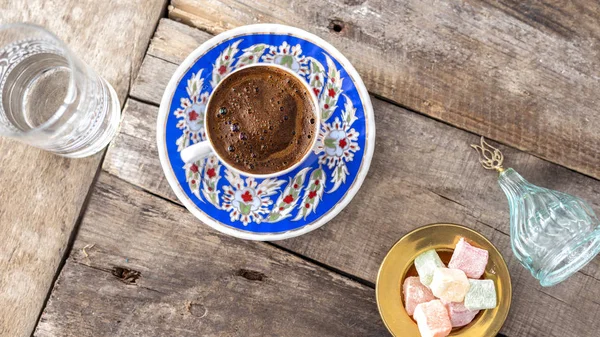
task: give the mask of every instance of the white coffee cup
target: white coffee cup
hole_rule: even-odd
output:
[[[212,93],[218,92],[220,86],[224,81],[228,77],[243,69],[254,67],[272,67],[277,68],[295,77],[303,85],[310,96],[314,109],[315,124],[312,124],[314,128],[310,146],[308,151],[292,165],[282,170],[267,174],[258,174],[241,170],[228,163],[226,159],[220,156],[214,149],[214,145],[208,128],[206,128],[206,135],[207,140],[189,146],[182,150],[180,154],[182,160],[186,163],[190,163],[206,157],[210,155],[215,155],[223,165],[225,165],[228,169],[243,175],[256,178],[270,178],[282,175],[292,171],[302,164],[315,148],[320,126],[321,116],[318,100],[312,89],[308,84],[306,80],[288,68],[277,64],[267,63],[258,63],[239,68],[232,72],[222,79],[220,83],[215,87]],[[213,95],[211,94],[206,105],[204,117],[205,128],[207,124],[208,111],[210,111],[210,106]]]

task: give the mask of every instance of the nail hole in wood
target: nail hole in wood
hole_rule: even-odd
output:
[[[251,281],[263,281],[266,277],[266,275],[260,272],[246,269],[241,269],[237,271],[236,275],[239,276],[243,277]]]
[[[190,302],[188,308],[188,312],[194,316],[200,317],[201,318],[205,317],[208,311],[202,304],[194,303]]]
[[[112,275],[116,277],[123,282],[129,284],[135,284],[137,280],[141,275],[142,274],[138,271],[120,267],[113,267],[112,272],[111,270]]]
[[[344,22],[340,20],[331,20],[328,27],[331,30],[337,33],[341,32],[344,28]]]

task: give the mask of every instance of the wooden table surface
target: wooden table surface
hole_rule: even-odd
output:
[[[457,222],[480,231],[500,249],[509,266],[513,284],[513,305],[501,333],[506,336],[597,337],[600,330],[600,257],[558,286],[543,289],[515,259],[510,248],[508,206],[494,174],[482,169],[469,145],[485,135],[506,154],[506,166],[514,168],[533,183],[580,196],[600,212],[600,120],[596,112],[600,98],[600,5],[592,1],[451,1],[331,0],[327,1],[221,0],[173,0],[165,13],[163,0],[102,3],[69,1],[54,5],[41,1],[26,5],[1,2],[0,22],[23,19],[45,24],[67,42],[116,87],[125,106],[122,128],[105,154],[82,160],[66,160],[11,142],[1,140],[0,179],[0,336],[219,336],[388,336],[377,311],[374,288],[378,266],[391,245],[411,229],[433,222]],[[265,22],[283,23],[303,28],[331,42],[355,65],[372,95],[377,129],[375,156],[363,187],[347,208],[327,225],[298,238],[274,242],[251,242],[224,236],[194,218],[175,197],[162,173],[155,144],[155,126],[159,102],[167,82],[183,58],[214,34],[242,25]]]

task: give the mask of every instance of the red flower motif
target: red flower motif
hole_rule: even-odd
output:
[[[223,75],[226,71],[226,67],[223,65],[219,67],[218,71],[220,75]]]
[[[227,56],[226,54],[224,58],[226,59],[224,60],[226,60],[230,59],[229,58],[228,54]]]
[[[333,97],[335,96],[335,90],[331,88],[332,89],[328,89],[328,96]]]
[[[294,199],[292,195],[288,195],[282,200],[287,204],[289,204],[294,201]]]
[[[308,196],[309,196],[310,199],[313,199],[317,194],[317,192],[315,191],[310,191]]]
[[[345,138],[344,138],[340,140],[339,143],[340,148],[342,148],[342,149],[346,147],[347,146],[347,142]]]
[[[315,181],[315,185],[317,185],[318,186],[320,182],[321,181],[317,180]]]
[[[246,203],[250,202],[254,199],[253,198],[249,191],[248,190],[243,194],[242,195],[242,200]]]
[[[317,80],[319,80],[319,76],[317,74],[315,77],[315,80],[319,81]]]
[[[333,84],[335,82],[335,78],[332,77],[331,80]]]
[[[317,95],[318,97],[319,93],[319,89],[317,88],[313,88],[313,90],[316,96]]]
[[[190,170],[195,173],[197,173],[199,168],[198,167],[195,163],[191,165]]]
[[[196,184],[196,181],[195,180],[191,180],[191,184],[194,185]]]
[[[209,178],[214,178],[212,177],[216,176],[216,173],[214,168],[211,168],[207,170],[206,173]]]
[[[328,104],[324,104],[324,108],[327,109],[329,108],[329,105]]]
[[[198,119],[199,115],[195,110],[192,110],[189,114],[189,119],[190,121],[194,121]]]
[[[253,59],[253,55],[250,55],[249,58],[251,61]]]
[[[305,208],[310,208],[310,204],[308,203],[306,203],[305,206]]]
[[[279,210],[279,211],[283,211],[284,209],[284,207],[280,207]]]
[[[297,189],[298,187],[297,183],[296,185],[295,183],[293,186],[294,189]]]
[[[213,191],[212,187],[208,187],[208,191],[212,191],[211,192]]]

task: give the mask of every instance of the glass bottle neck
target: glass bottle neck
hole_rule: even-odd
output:
[[[500,186],[510,201],[515,200],[518,196],[522,196],[528,192],[529,182],[524,179],[521,175],[511,168],[509,168],[504,171],[500,173],[498,178],[498,182]]]

